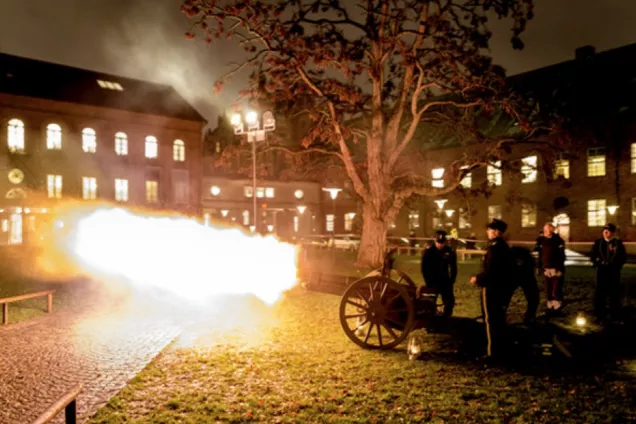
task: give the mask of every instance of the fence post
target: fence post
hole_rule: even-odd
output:
[[[7,303],[3,303],[2,308],[2,316],[3,314],[2,323],[3,325],[7,325],[9,320],[9,316],[8,307],[9,306],[8,301]]]
[[[50,292],[47,296],[47,313],[51,313],[53,308],[52,297],[53,299],[53,294],[51,293]]]
[[[77,424],[77,410],[76,399],[74,399],[66,406],[65,410],[65,414],[66,424]]]

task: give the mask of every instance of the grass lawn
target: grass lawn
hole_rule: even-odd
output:
[[[612,373],[603,368],[584,368],[538,356],[528,365],[521,367],[486,366],[458,353],[456,344],[442,335],[424,335],[427,344],[420,360],[409,361],[403,347],[387,352],[362,350],[348,340],[341,329],[338,317],[339,297],[297,289],[289,293],[271,309],[248,300],[223,306],[222,319],[203,319],[190,341],[176,343],[158,357],[89,421],[95,423],[320,422],[348,423],[387,422],[457,422],[545,423],[568,422],[610,423],[636,421],[636,409],[633,402],[636,385],[629,375]],[[572,311],[589,308],[592,270],[571,268],[568,272],[567,297],[573,301],[567,307]],[[461,264],[457,287],[457,316],[472,317],[478,314],[478,293],[465,282],[478,268],[478,263]],[[401,257],[397,266],[416,276],[417,258]],[[513,316],[521,313],[524,302],[517,298],[512,307]],[[345,269],[344,260],[331,269]]]

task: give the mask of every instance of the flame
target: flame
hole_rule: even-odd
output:
[[[281,242],[271,236],[264,237],[248,234],[236,228],[222,228],[208,227],[188,218],[144,215],[119,208],[104,208],[65,215],[57,226],[59,232],[64,232],[64,242],[57,241],[58,248],[85,273],[100,278],[107,276],[126,279],[136,285],[160,288],[190,299],[197,300],[217,295],[252,294],[269,304],[275,303],[284,292],[296,284],[296,248],[292,245]]]

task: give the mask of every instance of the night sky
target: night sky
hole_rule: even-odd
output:
[[[224,66],[236,49],[229,41],[210,46],[201,41],[186,41],[183,35],[189,28],[190,22],[178,11],[183,0],[0,0],[0,51],[7,53],[136,78],[172,84],[215,126],[218,112],[231,105],[235,98],[239,81],[217,97],[212,90],[212,82],[225,70]],[[636,0],[535,0],[535,17],[522,37],[527,47],[520,53],[509,48],[507,27],[496,24],[492,26],[495,36],[491,44],[493,58],[513,74],[573,58],[575,47],[592,44],[600,51],[636,42]]]

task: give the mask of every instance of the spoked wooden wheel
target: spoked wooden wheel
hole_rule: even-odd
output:
[[[399,284],[410,286],[415,288],[417,286],[413,281],[407,274],[402,271],[393,268],[390,272],[391,279]],[[368,274],[367,276],[378,276],[382,275],[381,269],[377,269]]]
[[[390,349],[400,344],[407,336],[413,325],[414,315],[413,303],[406,286],[381,276],[374,276],[364,278],[353,283],[347,288],[341,299],[340,308],[340,321],[346,335],[355,343],[364,348],[373,349]]]

